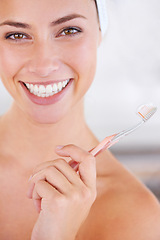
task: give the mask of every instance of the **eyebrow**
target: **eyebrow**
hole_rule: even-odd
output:
[[[72,14],[65,16],[57,20],[52,22],[51,25],[52,26],[58,25],[71,20],[77,18],[81,18],[86,19],[86,17],[82,15],[78,14]]]
[[[29,24],[19,22],[11,21],[5,21],[1,23],[0,22],[0,26],[9,25],[7,26],[12,26],[18,28],[31,28]]]
[[[50,23],[50,26],[55,26],[66,22],[76,18],[80,18],[87,19],[85,16],[78,14],[72,14],[65,16],[54,21]],[[32,29],[31,28],[31,26],[29,24],[20,22],[13,21],[7,20],[9,21],[5,21],[1,23],[0,22],[0,26],[9,25],[7,26],[12,26],[18,28]]]

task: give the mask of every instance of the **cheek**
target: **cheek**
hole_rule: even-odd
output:
[[[2,78],[13,78],[17,71],[21,68],[22,62],[22,58],[20,53],[14,50],[14,47],[8,47],[2,46],[4,47],[0,47],[0,73],[2,76]]]
[[[72,62],[76,64],[76,68],[78,68],[78,65],[80,70],[82,68],[86,70],[96,61],[96,56],[97,48],[96,43],[94,40],[93,42],[88,39],[89,40],[82,40],[78,43],[76,43],[72,44]],[[82,72],[85,73],[85,71]]]
[[[70,58],[70,62],[72,67],[77,74],[78,78],[76,87],[77,85],[77,91],[80,87],[84,94],[87,91],[92,82],[93,81],[96,69],[97,55],[97,45],[96,41],[93,41],[89,39],[86,42],[86,39],[84,43],[84,41],[79,42],[78,44],[72,45],[72,58]]]
[[[14,81],[14,77],[21,67],[22,65],[22,59],[20,56],[20,54],[17,54],[17,50],[16,53],[14,47],[11,48],[11,47],[0,46],[0,77],[5,87],[12,96],[14,99],[17,94],[17,84],[15,80]]]
[[[0,47],[0,73],[4,75],[11,76],[13,76],[16,71],[16,67],[18,62],[19,62],[19,55],[17,54],[15,54],[14,50],[9,48],[2,47],[1,49]]]

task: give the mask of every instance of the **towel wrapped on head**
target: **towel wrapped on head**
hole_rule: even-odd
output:
[[[101,29],[102,35],[103,37],[107,29],[108,23],[107,11],[106,6],[106,0],[96,0],[97,7],[99,18],[100,25]]]

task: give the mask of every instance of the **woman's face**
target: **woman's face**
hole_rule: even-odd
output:
[[[22,110],[26,114],[35,121],[42,123],[47,123],[56,122],[63,118],[76,103],[82,98],[89,87],[94,77],[96,65],[96,58],[97,48],[100,42],[101,35],[99,29],[96,8],[93,0],[13,0],[0,0],[0,77],[8,91],[12,96],[17,104],[18,108]]]

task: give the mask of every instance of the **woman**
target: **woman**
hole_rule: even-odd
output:
[[[96,67],[96,58],[97,50],[102,38],[101,26],[98,18],[95,1],[91,0],[20,0],[0,0],[0,78],[14,100],[10,110],[0,118],[0,187],[1,191],[0,200],[1,207],[0,212],[0,240],[25,240],[29,239],[36,240],[69,240],[80,239],[93,240],[97,239],[118,240],[146,239],[155,240],[160,239],[159,223],[160,219],[160,208],[157,199],[107,151],[94,158],[88,151],[99,143],[86,124],[83,112],[83,97],[93,81]]]

